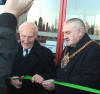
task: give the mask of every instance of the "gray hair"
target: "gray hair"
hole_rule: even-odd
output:
[[[33,25],[34,29],[34,30],[38,35],[38,29],[35,23],[26,21],[25,23],[24,21],[24,23],[20,25],[18,30],[21,32],[22,28],[25,26],[29,25]]]
[[[73,19],[69,19],[66,23],[65,21],[66,25],[68,23],[72,23],[79,27],[82,27],[84,32],[85,31],[86,31],[85,25],[83,21],[81,19],[77,18],[71,18]]]

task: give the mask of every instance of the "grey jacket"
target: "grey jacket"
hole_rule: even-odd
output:
[[[12,14],[6,13],[4,13],[0,15],[0,94],[2,94],[4,90],[5,86],[6,88],[5,81],[5,80],[11,71],[12,67],[12,63],[17,51],[17,43],[15,35],[16,31],[17,20],[16,19]]]

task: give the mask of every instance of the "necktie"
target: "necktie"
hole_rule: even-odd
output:
[[[25,49],[26,54],[25,55],[26,58],[28,55],[28,49]]]

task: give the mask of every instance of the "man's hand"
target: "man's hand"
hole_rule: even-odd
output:
[[[18,89],[22,87],[22,82],[17,79],[18,80],[11,80],[11,84],[16,88]]]
[[[35,83],[33,82],[40,84],[43,82],[44,78],[37,74],[35,74],[32,78],[32,83]]]
[[[47,80],[43,81],[42,85],[46,90],[51,91],[55,89],[55,85],[52,83],[51,82],[55,80],[52,79]]]
[[[16,16],[17,19],[21,14],[22,14],[28,10],[32,5],[32,0],[7,0],[5,6],[5,12],[10,13]]]

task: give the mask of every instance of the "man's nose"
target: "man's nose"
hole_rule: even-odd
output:
[[[29,40],[27,36],[24,40],[24,41],[26,44]]]
[[[68,38],[68,36],[66,35],[64,35],[64,39]]]

